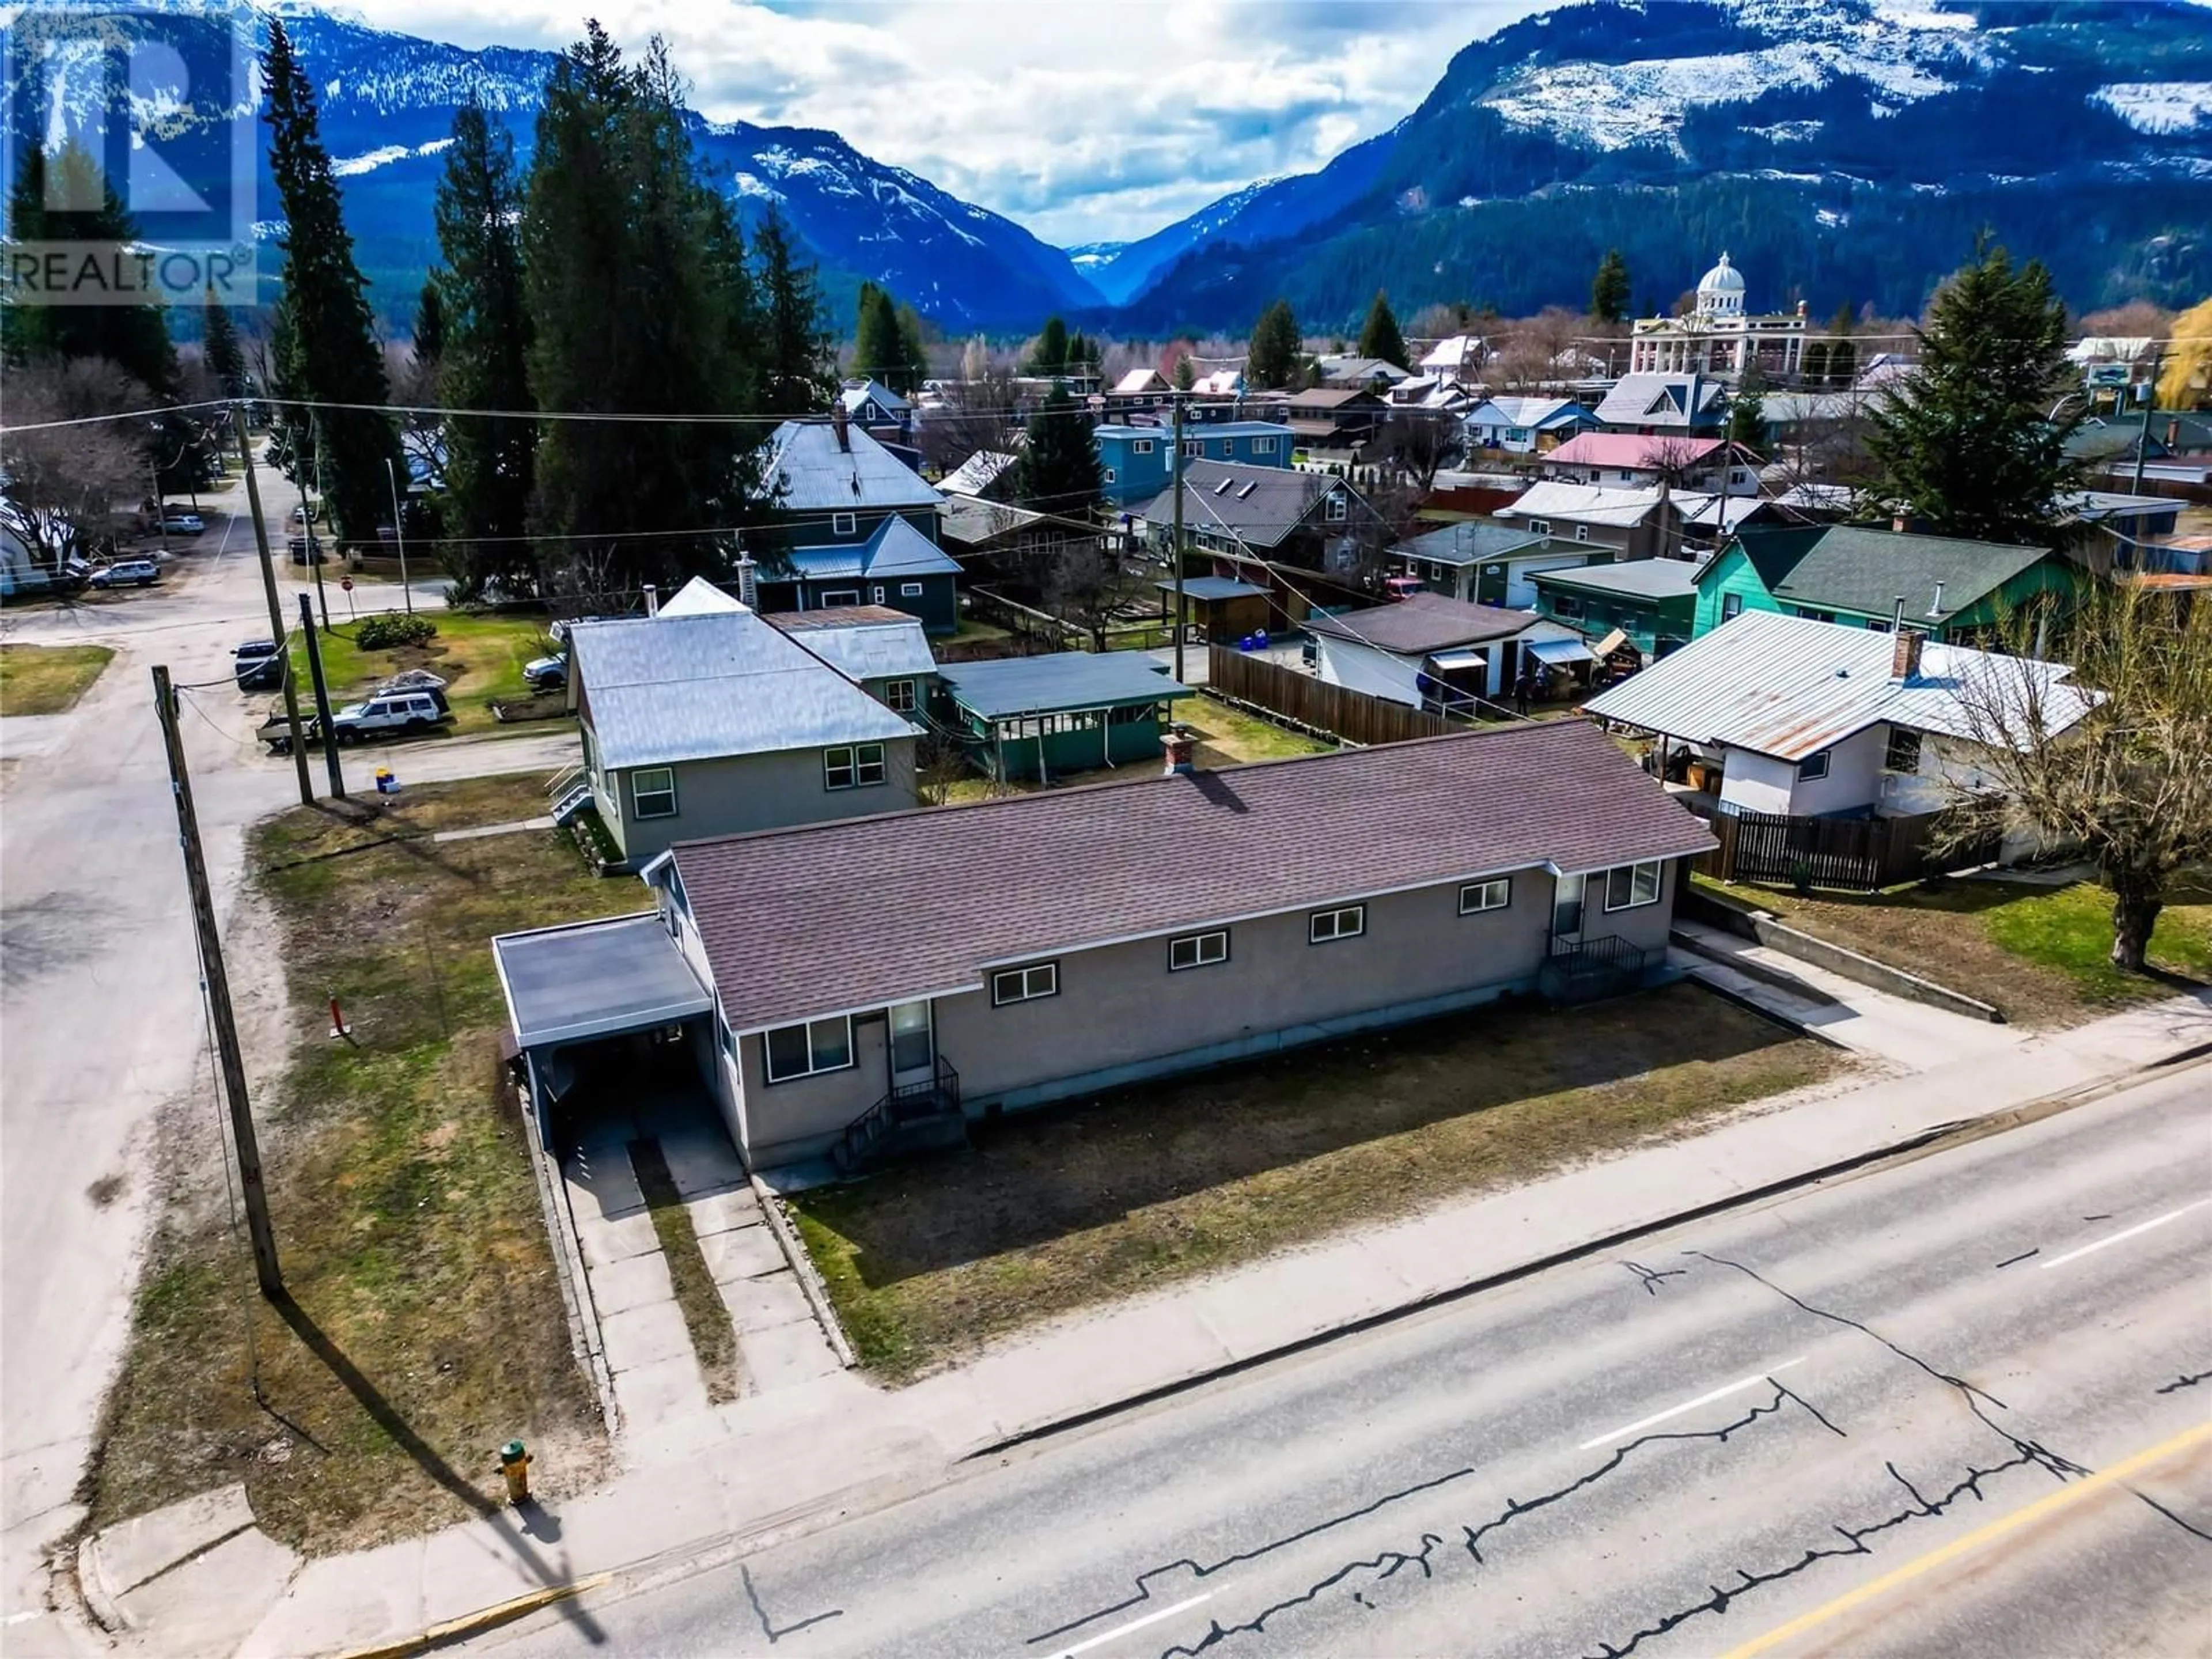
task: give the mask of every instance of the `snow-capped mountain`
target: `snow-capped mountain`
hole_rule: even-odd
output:
[[[1606,247],[1625,250],[1644,305],[1668,304],[1724,246],[1765,286],[1752,302],[1778,307],[1801,295],[1825,315],[1843,302],[1912,314],[1984,224],[2052,266],[2069,299],[2086,307],[2140,294],[2193,296],[2212,279],[2212,11],[2174,0],[2106,7],[2038,0],[1595,0],[1529,17],[1462,49],[1413,115],[1314,174],[1235,194],[1127,250],[1098,279],[1103,288],[1147,246],[1175,246],[1129,301],[1130,326],[1238,325],[1281,292],[1317,327],[1345,326],[1384,285],[1401,310],[1433,300],[1487,301],[1509,312],[1576,301]]]

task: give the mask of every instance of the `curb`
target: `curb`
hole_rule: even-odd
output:
[[[749,1179],[764,1218],[842,1367],[848,1371],[857,1365],[857,1357],[836,1316],[827,1287],[781,1207],[780,1197],[757,1174],[748,1170]]]
[[[133,1627],[123,1611],[100,1570],[100,1554],[96,1547],[99,1534],[90,1534],[78,1543],[75,1554],[76,1578],[86,1611],[98,1628],[110,1636],[118,1635]]]
[[[465,1639],[611,1583],[613,1572],[600,1572],[580,1579],[544,1588],[428,1627],[419,1634],[394,1643],[342,1651],[335,1659],[402,1659]]]
[[[1976,1118],[1955,1120],[1851,1157],[1603,1236],[1109,1401],[1025,1428],[959,1455],[955,1464],[986,1458],[1136,1409],[1327,1345],[1674,1229],[1881,1164],[1989,1138],[2212,1058],[2212,1042],[2206,1042],[2136,1067]]]

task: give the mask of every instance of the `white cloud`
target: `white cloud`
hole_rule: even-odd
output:
[[[830,128],[874,158],[903,167],[1061,243],[1140,236],[1256,178],[1308,170],[1401,118],[1425,96],[1457,48],[1538,9],[1540,0],[1479,0],[1456,5],[1395,0],[1127,0],[1078,6],[1066,0],[611,0],[592,8],[625,49],[664,33],[702,111],[714,118]],[[469,46],[562,46],[580,33],[584,0],[370,0],[358,8],[371,24]]]

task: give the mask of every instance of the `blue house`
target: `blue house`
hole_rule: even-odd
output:
[[[960,566],[905,518],[884,517],[865,541],[799,546],[781,550],[782,571],[761,576],[758,585],[763,611],[799,612],[853,605],[886,606],[921,618],[926,633],[947,635],[957,630],[958,620],[957,583]]]
[[[830,420],[788,421],[778,427],[770,440],[759,494],[761,517],[744,530],[744,546],[759,558],[768,576],[786,574],[783,560],[790,550],[838,544],[855,550],[893,520],[905,523],[924,540],[936,542],[943,496],[896,454],[853,422],[842,403],[835,405]]]
[[[1170,480],[1173,436],[1170,428],[1108,425],[1093,428],[1103,471],[1103,494],[1109,502],[1120,507],[1150,501],[1168,487]],[[1263,466],[1288,467],[1294,438],[1289,427],[1274,422],[1224,421],[1186,428],[1182,441],[1185,459],[1242,462]]]

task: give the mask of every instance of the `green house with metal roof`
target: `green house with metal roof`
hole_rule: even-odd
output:
[[[1694,633],[1699,638],[1747,610],[1887,629],[1902,602],[1906,623],[1936,640],[1968,643],[1986,636],[2005,615],[2043,594],[2073,596],[2092,578],[2080,566],[2047,549],[1930,536],[1853,524],[1753,529],[1740,533],[1698,573]]]
[[[973,761],[988,775],[1001,780],[1056,778],[1067,774],[1130,765],[1160,765],[1163,714],[1175,700],[1194,695],[1145,653],[1065,652],[1029,657],[947,664],[939,667],[943,722],[957,732]]]
[[[1633,562],[1538,572],[1531,575],[1538,615],[1577,629],[1605,657],[1618,647],[1607,644],[1616,635],[1649,661],[1685,644],[1692,637],[1698,602],[1696,563],[1680,559],[1645,559]]]

